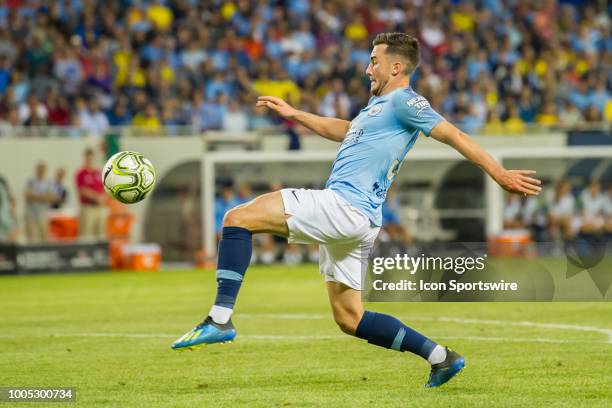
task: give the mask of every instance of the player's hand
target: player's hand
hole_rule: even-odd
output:
[[[511,193],[530,195],[538,195],[542,189],[540,180],[533,177],[532,176],[537,172],[533,170],[504,170],[501,174],[495,177],[496,182],[505,190]]]
[[[283,100],[279,98],[270,96],[259,96],[256,105],[258,107],[266,107],[276,112],[280,115],[285,118],[292,118],[297,113],[297,109],[293,108],[293,107]]]

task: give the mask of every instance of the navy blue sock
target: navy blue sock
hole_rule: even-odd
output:
[[[400,351],[409,351],[422,357],[427,359],[437,344],[421,334],[410,328],[394,317],[380,313],[365,311],[365,312],[356,330],[356,337],[362,338],[375,345]]]
[[[214,305],[233,309],[246,270],[249,265],[252,253],[252,233],[243,227],[223,227],[222,236],[219,245],[216,276],[217,280],[217,294]]]

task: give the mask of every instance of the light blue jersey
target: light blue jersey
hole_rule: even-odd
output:
[[[420,131],[427,136],[436,125],[445,119],[430,107],[427,100],[409,87],[395,90],[380,97],[372,97],[365,108],[353,119],[332,166],[332,172],[325,186],[337,193],[350,204],[367,215],[373,225],[380,226],[382,222],[382,205],[385,200],[386,194],[406,155],[415,142]]]

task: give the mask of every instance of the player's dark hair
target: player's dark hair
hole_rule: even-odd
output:
[[[396,32],[388,32],[386,33],[380,33],[374,38],[372,45],[374,46],[382,44],[386,44],[387,46],[385,53],[398,55],[406,59],[408,63],[404,72],[408,76],[416,69],[420,62],[419,42],[416,38],[404,33]]]

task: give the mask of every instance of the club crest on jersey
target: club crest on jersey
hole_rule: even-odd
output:
[[[369,109],[368,116],[376,116],[380,114],[382,110],[382,104],[380,103],[379,104],[375,104],[370,110]]]

